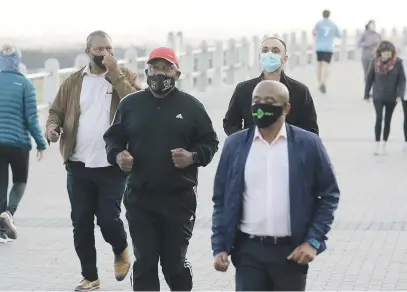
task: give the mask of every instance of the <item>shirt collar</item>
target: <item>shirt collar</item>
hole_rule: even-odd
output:
[[[290,91],[291,89],[291,84],[287,78],[286,73],[285,75],[284,69],[281,73],[280,77],[278,81],[285,85]],[[258,82],[263,81],[264,79],[264,73],[262,72],[258,80]]]
[[[84,68],[82,72],[82,76],[84,76],[86,73],[86,75],[95,76],[105,76],[106,74],[106,72],[102,74],[98,75],[92,74],[90,71],[90,66],[88,63]]]
[[[274,139],[272,143],[280,139],[287,139],[287,132],[285,123],[283,123],[275,139]],[[258,127],[256,125],[255,130],[254,137],[254,141],[260,139],[260,140],[264,140],[260,132]]]

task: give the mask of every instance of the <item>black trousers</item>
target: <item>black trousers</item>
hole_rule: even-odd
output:
[[[407,101],[403,100],[402,103],[404,118],[403,128],[404,134],[405,142],[407,142]]]
[[[305,291],[308,265],[300,265],[295,262],[286,259],[289,254],[295,249],[295,246],[287,245],[277,245],[261,243],[255,239],[244,238],[238,235],[238,241],[232,253],[232,261],[236,269],[236,274],[235,278],[236,284],[236,291]]]
[[[29,150],[31,149],[0,144],[0,213],[8,211],[12,214],[14,214],[23,195],[28,176],[29,160]],[[10,193],[10,197],[8,201],[9,168],[11,166],[13,184],[22,184],[25,186],[20,190],[16,189],[15,191]]]
[[[125,187],[125,176],[118,167],[90,168],[86,168],[82,162],[67,162],[67,169],[68,173],[67,180],[67,186],[71,207],[71,216],[73,227],[73,233],[75,249],[80,260],[82,271],[82,276],[91,281],[98,279],[94,230],[94,221],[96,215],[97,223],[100,227],[104,240],[111,245],[115,255],[121,254],[127,246],[127,237],[122,220],[120,219],[121,209],[121,204]]]
[[[163,274],[168,285],[172,291],[191,291],[193,286],[192,279],[192,268],[190,263],[186,259],[187,250],[192,233],[195,221],[196,201],[196,195],[193,189],[183,191],[175,195],[165,194],[160,196],[148,194],[134,190],[128,186],[125,195],[124,203],[127,211],[126,215],[129,225],[129,230],[133,243],[134,253],[136,260],[133,266],[132,281],[132,286],[134,291],[160,291],[160,284],[158,274],[158,261],[160,260]]]
[[[396,106],[396,102],[387,102],[374,100],[373,102],[375,109],[376,113],[375,132],[375,141],[378,142],[381,140],[381,135],[383,120],[383,108],[384,110],[384,120],[383,137],[383,141],[387,141],[390,133],[391,122],[393,113]]]

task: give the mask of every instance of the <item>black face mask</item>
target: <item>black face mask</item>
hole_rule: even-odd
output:
[[[267,104],[256,104],[252,105],[252,113],[254,121],[258,128],[266,128],[270,126],[276,122],[283,114],[283,106],[279,106]]]
[[[147,83],[150,89],[151,90],[158,95],[164,95],[170,91],[175,87],[175,78],[173,77],[168,76],[160,74],[150,76],[149,74],[147,77]]]
[[[94,55],[93,54],[92,59],[96,66],[97,65],[100,69],[105,70],[106,70],[106,68],[104,64],[102,63],[104,58],[104,54],[103,56],[98,56]]]

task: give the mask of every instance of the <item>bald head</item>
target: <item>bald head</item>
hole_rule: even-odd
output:
[[[284,105],[289,103],[289,92],[286,86],[279,81],[269,80],[264,80],[257,84],[253,92],[252,97],[252,103],[265,103],[279,105]]]

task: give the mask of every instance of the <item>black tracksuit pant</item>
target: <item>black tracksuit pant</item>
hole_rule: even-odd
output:
[[[160,286],[158,272],[158,261],[160,260],[163,274],[168,285],[172,291],[191,291],[193,286],[192,279],[192,268],[190,263],[186,259],[187,250],[192,233],[195,221],[196,201],[196,194],[193,189],[185,190],[173,194],[151,195],[139,190],[135,190],[128,186],[125,194],[124,203],[127,211],[126,215],[129,225],[130,234],[132,238],[135,257],[136,261],[133,266],[132,285],[134,291],[160,291]]]
[[[111,245],[115,255],[119,255],[124,251],[127,246],[127,237],[122,220],[120,219],[121,209],[121,204],[125,187],[125,175],[117,166],[113,166],[100,168],[86,168],[82,162],[67,162],[67,169],[68,173],[67,186],[68,192],[72,210],[71,215],[73,227],[75,249],[80,260],[83,277],[91,281],[98,279],[98,275],[96,261],[96,253],[94,231],[94,219],[97,218],[97,223],[100,227],[104,240]]]

